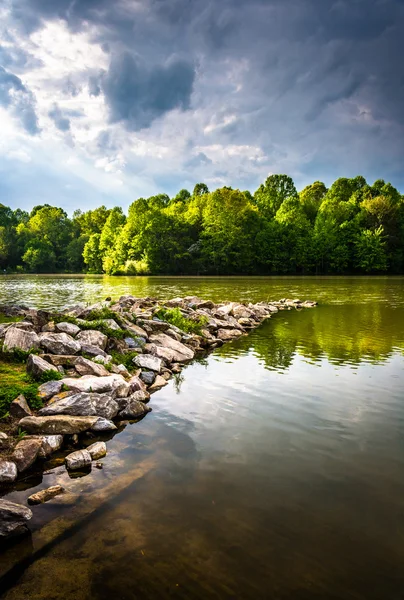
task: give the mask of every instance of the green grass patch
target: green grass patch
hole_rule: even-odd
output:
[[[33,382],[26,372],[25,366],[17,362],[6,362],[0,359],[0,378],[1,382],[0,391],[0,419],[8,414],[11,402],[21,394],[23,394],[31,408],[37,410],[43,406],[43,402],[38,396],[38,383]]]
[[[8,316],[3,313],[0,312],[0,324],[20,322],[24,320],[24,317],[22,316]]]
[[[133,361],[134,358],[140,354],[135,351],[131,351],[127,353],[121,353],[112,350],[110,353],[115,364],[123,364],[129,372],[134,370],[134,366]],[[106,368],[109,368],[106,366],[105,364]]]
[[[196,320],[185,317],[177,306],[176,308],[161,308],[154,313],[158,318],[175,326],[187,333],[194,333],[199,335],[208,321],[207,317],[199,316]]]

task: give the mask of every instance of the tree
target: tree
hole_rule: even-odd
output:
[[[292,179],[286,175],[271,175],[266,179],[265,183],[258,188],[254,194],[255,203],[261,214],[268,218],[274,217],[284,201],[288,198],[297,198],[297,192]]]
[[[373,231],[368,229],[364,230],[359,233],[355,242],[355,266],[362,271],[366,273],[381,271],[385,271],[387,267],[386,246],[383,234],[383,227],[381,226]]]
[[[209,193],[209,191],[208,186],[204,183],[199,183],[195,185],[193,192],[193,196],[201,196]]]

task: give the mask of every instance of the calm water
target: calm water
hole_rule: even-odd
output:
[[[303,600],[314,599],[403,600],[404,592],[404,278],[264,278],[147,278],[7,277],[0,280],[0,302],[11,301],[47,308],[129,294],[168,297],[192,293],[216,299],[255,300],[286,297],[316,298],[321,304],[316,310],[281,312],[259,329],[183,370],[182,376],[152,397],[153,412],[139,423],[127,427],[108,441],[104,468],[79,479],[70,479],[57,455],[44,474],[38,473],[22,482],[7,498],[22,502],[33,492],[60,481],[68,491],[60,500],[35,508],[30,535],[4,550],[0,558],[0,574],[7,573],[0,582],[4,598],[16,600],[103,599],[215,598]]]

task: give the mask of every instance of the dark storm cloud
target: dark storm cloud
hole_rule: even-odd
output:
[[[13,114],[17,117],[26,131],[32,135],[39,133],[37,118],[35,110],[35,101],[31,92],[25,87],[20,78],[0,67],[0,105],[11,110]]]
[[[194,78],[194,70],[191,64],[181,59],[175,59],[166,64],[149,67],[141,62],[128,52],[124,52],[112,60],[109,70],[102,79],[102,87],[110,112],[111,122],[123,121],[128,129],[135,130],[150,126],[153,120],[161,116],[172,109],[177,108],[186,110],[189,106]]]

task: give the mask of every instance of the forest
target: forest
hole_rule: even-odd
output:
[[[345,274],[404,273],[404,197],[389,183],[379,179],[370,186],[362,176],[337,179],[329,188],[317,181],[298,192],[292,179],[286,175],[272,175],[253,193],[225,187],[210,192],[205,183],[198,183],[191,193],[183,188],[173,199],[165,194],[135,200],[130,206],[126,216],[120,207],[109,209],[104,206],[85,212],[76,210],[70,218],[63,209],[47,204],[35,206],[30,213],[0,204],[0,269],[7,273],[105,273],[111,275],[143,275],[147,274],[194,275]]]

